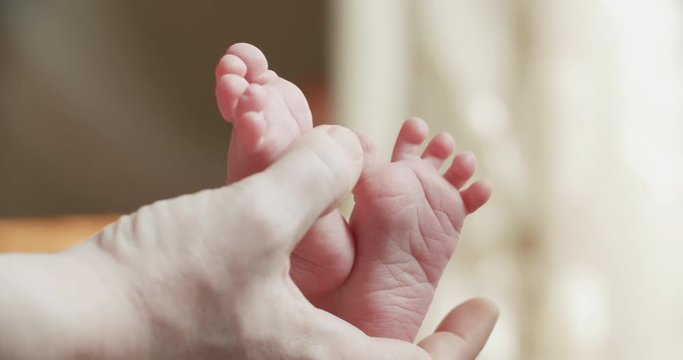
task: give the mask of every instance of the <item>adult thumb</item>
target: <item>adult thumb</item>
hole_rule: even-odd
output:
[[[225,191],[226,200],[240,209],[240,226],[250,228],[249,234],[241,239],[250,242],[249,246],[253,249],[255,242],[265,250],[272,251],[274,246],[284,250],[283,255],[288,255],[318,217],[335,207],[354,187],[359,177],[363,161],[363,151],[357,136],[348,129],[338,126],[319,126],[299,137],[276,162],[262,172],[245,179],[217,192]]]

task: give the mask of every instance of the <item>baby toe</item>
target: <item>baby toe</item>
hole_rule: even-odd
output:
[[[267,71],[268,65],[265,55],[256,47],[250,44],[244,43],[238,43],[229,47],[227,54],[233,55],[241,59],[246,65],[247,70],[245,77],[250,82],[254,81]]]
[[[231,54],[227,54],[222,57],[217,65],[215,70],[215,74],[216,80],[220,79],[224,75],[229,74],[233,74],[242,77],[246,76],[247,70],[247,65],[240,58],[236,56]]]
[[[468,182],[475,172],[476,166],[476,157],[471,152],[464,152],[456,155],[450,167],[444,175],[444,178],[456,188],[460,189]]]
[[[422,156],[423,159],[433,165],[434,167],[439,168],[450,155],[453,151],[455,146],[455,142],[451,135],[447,133],[440,133],[431,140],[427,146]]]
[[[468,214],[472,213],[482,206],[490,199],[492,191],[491,183],[487,180],[480,180],[475,182],[469,187],[461,192],[461,196],[466,209]]]
[[[416,118],[409,118],[404,123],[397,137],[396,143],[395,143],[392,156],[392,161],[397,161],[415,158],[420,145],[426,138],[428,131],[428,126],[422,119]]]
[[[227,74],[220,77],[217,82],[215,92],[217,103],[220,111],[224,119],[228,121],[232,121],[238,101],[249,85],[243,77],[233,74]]]

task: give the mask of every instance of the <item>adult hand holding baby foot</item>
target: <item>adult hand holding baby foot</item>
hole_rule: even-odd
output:
[[[121,219],[93,238],[63,253],[51,255],[2,255],[0,261],[0,359],[61,359],[84,358],[113,359],[412,359],[472,359],[482,347],[498,316],[494,306],[483,300],[470,301],[453,311],[435,334],[422,342],[421,347],[404,341],[368,337],[361,331],[336,317],[312,306],[293,283],[289,275],[289,256],[297,242],[320,215],[330,209],[352,189],[362,169],[362,150],[355,136],[345,128],[327,126],[314,129],[295,140],[285,153],[266,170],[229,186],[155,203]]]
[[[427,142],[428,126],[422,119],[414,118],[405,121],[397,138],[391,163],[377,157],[369,140],[363,141],[366,151],[365,164],[358,183],[353,190],[355,205],[348,224],[336,210],[317,220],[292,253],[291,260],[291,276],[306,298],[315,305],[347,321],[369,335],[411,341],[416,337],[442,274],[457,245],[466,217],[488,201],[492,189],[487,181],[475,181],[468,186],[476,167],[475,155],[464,152],[456,155],[443,174],[439,170],[455,150],[455,141],[448,133],[441,133]],[[312,128],[312,116],[303,93],[292,83],[276,75],[269,67],[265,55],[252,44],[240,43],[230,46],[216,68],[216,93],[218,106],[225,119],[233,124],[228,157],[228,184],[267,168],[298,135]],[[425,151],[419,151],[424,142]]]

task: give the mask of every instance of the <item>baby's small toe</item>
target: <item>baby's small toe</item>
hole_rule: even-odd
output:
[[[451,184],[458,189],[461,189],[470,179],[473,175],[476,169],[476,157],[471,152],[464,152],[456,155],[449,169],[445,172],[444,177]]]
[[[440,133],[431,140],[427,146],[422,156],[423,159],[433,165],[434,167],[439,168],[452,153],[455,146],[455,142],[451,135],[447,133]]]
[[[240,58],[236,56],[231,54],[227,54],[222,57],[217,65],[215,70],[215,74],[216,80],[227,74],[233,74],[242,77],[246,76],[247,70],[247,66]]]
[[[215,93],[219,109],[223,117],[227,121],[232,121],[233,119],[235,110],[239,99],[243,95],[249,84],[247,82],[243,77],[233,74],[227,74],[220,77],[217,82],[216,85]]]
[[[238,43],[229,47],[226,53],[240,58],[246,65],[247,70],[245,76],[249,82],[253,82],[265,73],[268,69],[268,64],[265,55],[256,47],[247,43]]]
[[[409,159],[417,157],[417,153],[420,145],[426,138],[428,131],[428,126],[422,119],[416,118],[409,118],[404,123],[399,133],[393,150],[392,161],[397,161]]]
[[[475,182],[465,190],[461,191],[461,196],[466,209],[468,214],[472,213],[482,206],[490,199],[492,191],[491,183],[487,180],[480,180]]]

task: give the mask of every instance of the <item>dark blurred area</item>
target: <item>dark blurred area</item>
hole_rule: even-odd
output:
[[[327,2],[312,0],[292,2],[260,1],[199,1],[195,2],[139,1],[23,1],[0,1],[0,217],[44,216],[61,214],[127,212],[152,201],[223,184],[225,176],[225,159],[230,127],[221,119],[214,102],[214,66],[229,44],[243,41],[253,43],[262,49],[276,72],[302,86],[305,92],[323,88],[326,72]],[[306,94],[314,98],[320,94]]]

